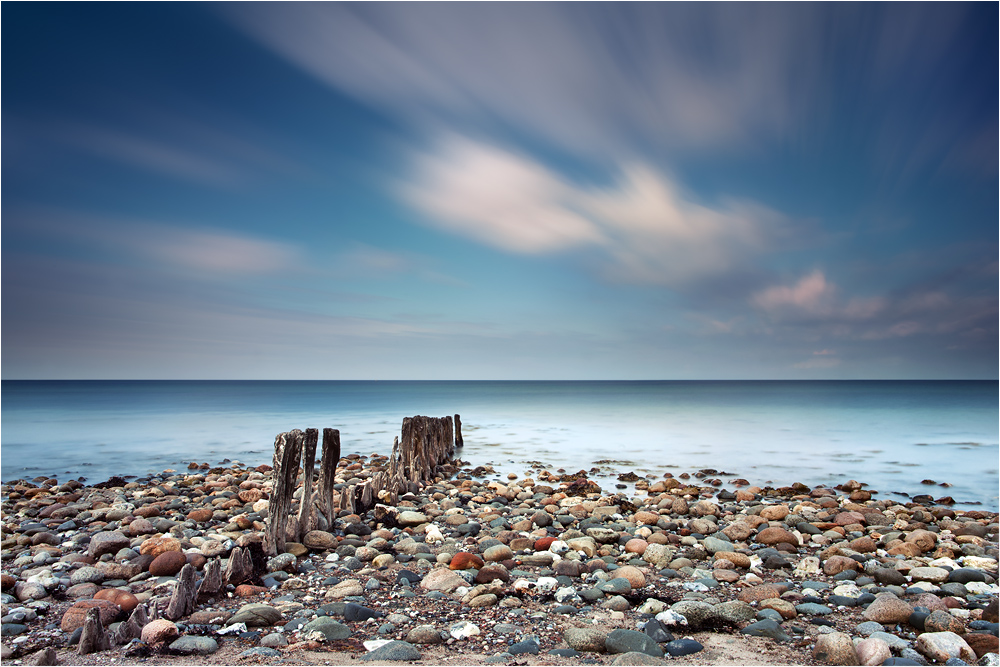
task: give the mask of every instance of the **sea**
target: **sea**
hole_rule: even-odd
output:
[[[956,506],[997,511],[1000,479],[997,381],[125,381],[3,381],[0,396],[0,478],[5,481],[42,476],[100,482],[113,476],[142,477],[168,470],[186,471],[189,462],[216,464],[229,460],[251,465],[271,463],[275,435],[296,428],[339,428],[343,454],[389,454],[404,417],[461,415],[465,445],[458,455],[471,466],[493,465],[489,478],[506,479],[508,473],[536,476],[539,470],[594,470],[591,477],[606,489],[637,494],[631,483],[617,489],[619,472],[654,478],[708,470],[728,488],[737,477],[765,487],[799,483],[831,486],[855,479],[883,497],[901,500],[920,494],[954,498]]]

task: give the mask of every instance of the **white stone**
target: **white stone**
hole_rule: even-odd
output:
[[[569,549],[569,545],[564,541],[560,540],[556,540],[549,545],[549,551],[555,554],[559,554],[567,552]]]
[[[578,600],[580,599],[573,587],[568,586],[560,588],[555,592],[554,597],[557,602],[562,603],[569,601]]]
[[[449,632],[452,637],[456,639],[463,639],[480,634],[480,628],[476,625],[468,621],[460,621],[450,626]]]
[[[685,626],[689,624],[686,617],[672,610],[669,609],[655,615],[655,618],[666,626],[673,626],[680,625]]]
[[[833,594],[835,595],[852,598],[859,598],[864,593],[853,583],[840,585],[833,589]]]
[[[536,587],[538,591],[545,593],[550,592],[555,590],[559,583],[554,577],[540,577],[536,582]]]
[[[808,556],[801,559],[796,565],[793,572],[794,576],[801,578],[809,578],[819,573],[820,569],[820,558],[813,556]]]

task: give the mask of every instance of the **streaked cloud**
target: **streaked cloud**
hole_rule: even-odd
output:
[[[601,273],[617,282],[676,286],[709,276],[730,272],[750,264],[757,255],[777,248],[788,221],[779,214],[753,202],[728,201],[715,208],[694,202],[667,176],[646,165],[637,163],[621,166],[613,183],[602,187],[575,184],[531,157],[471,139],[451,136],[435,150],[416,156],[413,179],[399,188],[405,198],[425,214],[429,223],[475,240],[511,252],[529,254],[557,253],[580,249],[599,252]]]
[[[784,318],[813,317],[827,319],[866,320],[876,316],[885,306],[884,300],[878,297],[863,298],[855,297],[845,301],[840,298],[837,286],[827,281],[824,271],[815,270],[790,286],[780,285],[769,287],[752,295],[751,303],[772,317]]]

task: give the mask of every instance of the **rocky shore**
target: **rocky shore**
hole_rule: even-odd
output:
[[[380,506],[365,515],[345,514],[269,559],[261,548],[272,482],[270,466],[202,466],[128,482],[118,477],[94,486],[42,478],[4,483],[2,489],[2,658],[15,664],[378,664],[401,660],[429,664],[729,664],[998,665],[997,513],[951,509],[926,497],[924,504],[883,499],[854,480],[833,488],[761,488],[714,471],[651,480],[622,470],[627,492],[606,494],[583,472],[569,474],[536,466],[527,477],[485,480],[491,469],[455,463],[433,484],[402,495],[395,507]],[[230,555],[250,554],[252,573],[202,589],[191,609],[170,620],[186,569],[201,580],[234,570]],[[367,479],[386,465],[384,457],[350,455],[339,462],[336,489]]]

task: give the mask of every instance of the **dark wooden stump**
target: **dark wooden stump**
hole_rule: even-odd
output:
[[[207,562],[204,568],[204,575],[198,588],[197,597],[201,599],[212,597],[218,594],[223,588],[221,561],[218,557]]]
[[[464,442],[461,430],[461,419],[459,414],[455,414],[454,417],[455,441],[455,446],[456,448],[464,446]]]
[[[109,650],[112,646],[100,618],[99,609],[93,608],[87,611],[77,651],[78,655],[85,655],[91,653]]]
[[[285,551],[285,529],[290,513],[292,496],[294,492],[303,440],[303,433],[297,429],[290,432],[282,433],[276,437],[273,465],[273,487],[269,504],[265,535],[264,549],[268,555],[274,556]]]
[[[117,629],[112,633],[111,640],[116,645],[125,645],[133,639],[141,638],[141,633],[142,629],[150,620],[147,613],[146,605],[140,603],[133,611],[127,621],[120,623]]]
[[[252,580],[254,576],[254,570],[251,556],[248,550],[240,547],[234,547],[230,553],[225,575],[226,583],[236,586],[242,583],[247,582]]]
[[[318,491],[318,508],[325,518],[328,524],[327,530],[332,529],[336,513],[334,505],[334,488],[337,465],[340,459],[341,447],[339,430],[331,428],[324,428],[321,459],[321,469],[319,474]]]
[[[302,457],[302,464],[304,472],[303,479],[303,491],[299,509],[297,531],[293,541],[301,542],[302,535],[315,528],[315,519],[312,488],[315,470],[315,457],[318,439],[318,430],[314,428],[307,428],[304,437],[304,447]]]
[[[168,620],[175,621],[189,615],[195,610],[197,593],[195,568],[190,564],[184,564],[178,576],[178,581],[164,615]]]

